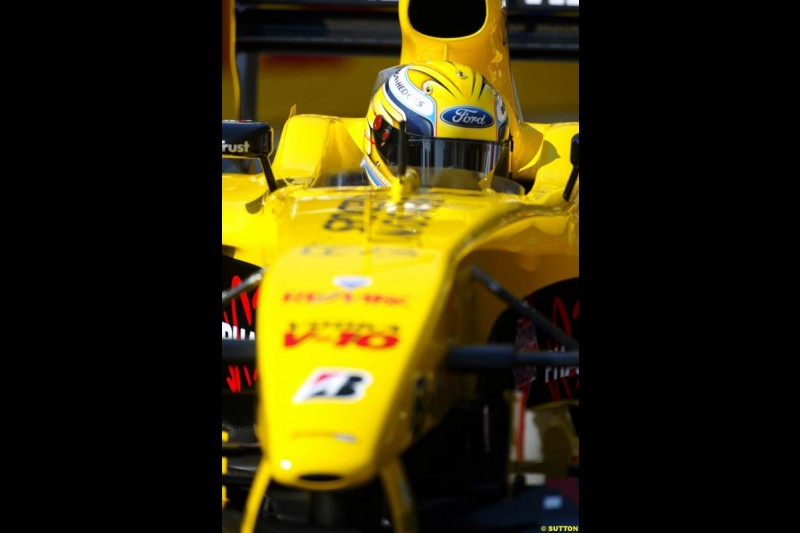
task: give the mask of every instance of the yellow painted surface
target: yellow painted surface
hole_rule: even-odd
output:
[[[344,56],[284,56],[261,54],[259,64],[257,120],[268,122],[276,128],[276,136],[288,118],[292,106],[297,104],[297,114],[308,113],[347,117],[358,117],[366,114],[378,71],[396,64],[400,57]],[[523,117],[527,122],[567,122],[578,121],[578,62],[511,60],[512,67]]]

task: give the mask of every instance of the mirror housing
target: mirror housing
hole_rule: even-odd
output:
[[[579,171],[579,133],[576,133],[572,139],[570,155],[570,161],[573,166],[573,168],[563,194],[563,199],[568,202],[578,177]]]
[[[269,156],[273,149],[273,129],[269,123],[262,122],[235,120],[222,120],[222,157],[231,157],[254,158],[260,160],[270,192],[276,191],[277,185],[269,161]]]

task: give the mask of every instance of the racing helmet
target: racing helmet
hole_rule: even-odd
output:
[[[480,73],[468,66],[450,61],[435,60],[398,66],[381,72],[368,109],[364,143],[364,168],[371,182],[377,186],[390,186],[398,180],[399,127],[404,126],[406,142],[407,165],[418,173],[421,187],[441,187],[484,190],[490,187],[493,176],[508,177],[509,129],[507,108],[501,96]]]

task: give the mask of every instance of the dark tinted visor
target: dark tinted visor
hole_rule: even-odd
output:
[[[472,141],[460,139],[431,139],[409,135],[407,149],[408,159],[407,164],[414,167],[431,168],[456,168],[475,171],[485,175],[492,172],[505,151],[505,143],[481,141]],[[376,143],[383,159],[390,166],[396,166],[398,162],[397,156],[398,152],[397,135],[393,135],[386,141]]]
[[[408,157],[407,165],[421,170],[422,186],[434,186],[433,182],[426,182],[426,178],[435,176],[439,171],[446,169],[457,169],[471,171],[476,175],[476,182],[487,175],[495,172],[507,149],[507,143],[453,139],[434,139],[408,135],[407,153]],[[398,134],[394,128],[376,130],[376,145],[384,161],[394,170],[398,163]],[[381,139],[382,135],[387,137],[385,141]],[[498,175],[506,173],[498,170]]]

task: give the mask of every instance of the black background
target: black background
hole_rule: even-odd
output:
[[[725,18],[734,13],[675,4],[649,8],[582,1],[580,67],[581,169],[581,531],[671,531],[738,524],[734,529],[756,527],[767,531],[780,494],[753,480],[750,465],[762,464],[761,437],[773,447],[775,441],[759,432],[775,414],[774,406],[760,409],[749,403],[772,397],[783,387],[751,374],[777,345],[756,340],[780,331],[770,295],[780,295],[784,277],[758,274],[764,262],[771,272],[776,258],[762,256],[772,238],[762,225],[772,217],[756,191],[769,185],[758,136],[760,109],[775,110],[763,93],[754,90],[758,62],[743,65],[739,58],[766,41],[755,23]],[[759,412],[753,420],[742,418],[745,413]],[[741,124],[753,118],[753,129]],[[742,104],[732,107],[723,103],[730,100]]]
[[[219,3],[37,4],[21,12],[7,5],[5,20],[17,33],[7,47],[5,136],[10,142],[4,175],[8,340],[6,347],[6,444],[14,451],[6,457],[6,493],[13,494],[8,516],[18,530],[149,531],[204,531],[220,524],[219,263],[221,235],[219,178],[220,14]]]

